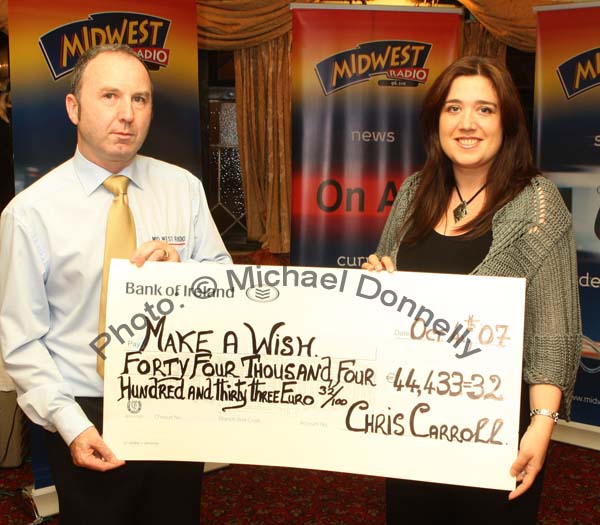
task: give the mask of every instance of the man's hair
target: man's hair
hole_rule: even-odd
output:
[[[82,77],[89,62],[101,54],[108,52],[121,53],[129,55],[137,59],[144,67],[148,71],[147,65],[130,46],[123,44],[104,44],[97,46],[88,48],[79,58],[73,69],[70,85],[70,93],[74,95],[78,99],[81,88]]]

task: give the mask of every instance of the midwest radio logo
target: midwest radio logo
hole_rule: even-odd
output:
[[[77,21],[57,27],[40,37],[39,43],[48,65],[55,80],[71,72],[77,60],[88,48],[105,44],[126,44],[133,48],[152,70],[168,66],[170,51],[165,45],[171,23],[170,20],[147,14],[127,12],[105,12],[90,14],[88,19]]]
[[[386,76],[378,81],[379,86],[406,87],[414,87],[427,82],[429,69],[425,67],[432,45],[427,43],[412,41],[385,40],[359,44],[356,48],[337,53],[323,60],[316,65],[316,73],[326,95],[359,83],[367,81],[374,76]]]
[[[560,64],[557,69],[557,73],[561,82],[565,96],[569,99],[583,92],[600,85],[600,48],[595,48],[581,53]]]

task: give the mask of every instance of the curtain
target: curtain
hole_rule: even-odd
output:
[[[288,253],[290,248],[291,155],[291,81],[290,58],[291,35],[289,32],[264,44],[234,51],[236,82],[237,126],[240,143],[240,161],[244,184],[248,238],[260,241],[262,248],[274,253]]]
[[[234,50],[238,136],[242,179],[245,196],[247,231],[248,239],[259,241],[262,248],[273,253],[288,253],[290,249],[291,207],[291,83],[290,57],[291,37],[290,0],[197,0],[198,46],[203,49],[220,50]]]
[[[465,56],[469,55],[488,56],[496,58],[505,64],[506,56],[506,50],[507,46],[499,40],[482,26],[477,20],[469,20],[464,23],[463,30],[462,55]]]
[[[291,29],[291,14],[289,8],[290,0],[197,0],[198,47],[203,49],[222,50],[230,50],[255,46],[288,33]]]
[[[536,38],[537,32],[536,15],[533,9],[535,6],[569,4],[580,0],[565,0],[561,1],[547,0],[459,0],[478,21],[493,35],[502,43],[526,52],[534,52],[536,48]]]

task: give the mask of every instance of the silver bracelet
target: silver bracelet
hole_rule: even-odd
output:
[[[555,425],[558,421],[559,417],[559,413],[557,412],[553,412],[547,409],[531,409],[530,412],[530,417],[532,417],[538,415],[549,417],[553,420]]]

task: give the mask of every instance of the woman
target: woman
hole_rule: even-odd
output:
[[[568,419],[581,346],[581,326],[578,293],[575,249],[570,216],[555,185],[540,175],[533,163],[525,121],[516,88],[507,70],[496,60],[479,57],[463,57],[452,64],[436,79],[425,98],[421,116],[425,139],[426,161],[422,171],[407,178],[398,192],[375,254],[370,255],[363,268],[376,271],[400,270],[518,277],[527,278],[524,348],[524,360],[519,453],[513,464],[506,467],[517,480],[517,488],[508,494],[501,491],[400,480],[386,480],[388,524],[414,523],[535,523],[543,476],[542,468],[559,409]]]

